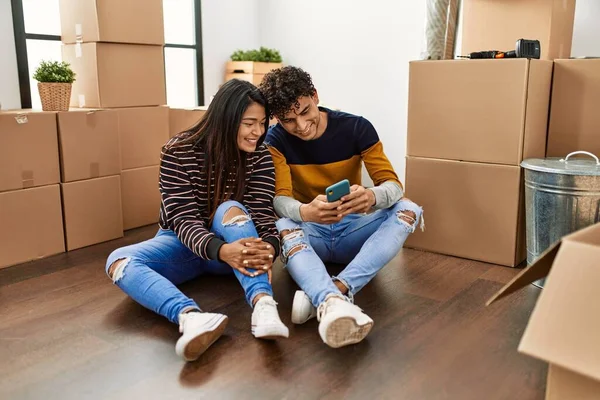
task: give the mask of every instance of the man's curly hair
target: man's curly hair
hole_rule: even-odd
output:
[[[300,68],[291,66],[287,66],[273,70],[265,75],[259,88],[266,100],[272,117],[273,116],[282,117],[293,108],[299,107],[298,98],[305,96],[313,96],[316,92],[311,78],[309,74]]]

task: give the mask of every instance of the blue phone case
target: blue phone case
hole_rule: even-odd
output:
[[[337,201],[342,197],[350,193],[350,184],[347,178],[341,181],[330,186],[326,190],[326,196],[328,202],[333,202]]]

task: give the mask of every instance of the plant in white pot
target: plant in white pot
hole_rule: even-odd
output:
[[[33,76],[34,79],[38,81],[38,89],[42,104],[43,111],[68,111],[70,102],[72,84],[75,80],[76,75],[73,71],[68,63],[55,61],[41,61]]]

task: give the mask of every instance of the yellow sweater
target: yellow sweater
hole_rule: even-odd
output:
[[[265,141],[269,146],[275,167],[276,185],[276,196],[288,196],[304,203],[310,203],[317,195],[324,194],[327,187],[343,179],[348,179],[351,184],[361,184],[362,164],[363,161],[371,178],[376,186],[386,181],[393,181],[402,186],[383,150],[383,146],[372,124],[364,118],[346,113],[322,108],[319,109],[328,113],[327,128],[322,136],[315,140],[305,141],[287,133],[280,124],[270,127]]]

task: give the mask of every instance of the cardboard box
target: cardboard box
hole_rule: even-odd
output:
[[[102,108],[134,107],[141,106],[153,106],[166,104],[165,74],[163,51],[162,46],[103,43],[86,43],[62,46],[62,52],[63,60],[70,63],[77,76],[72,88],[71,107]]]
[[[159,211],[161,202],[161,198],[159,190],[159,165],[149,167],[125,170],[121,174],[122,201],[123,215],[123,225],[125,230],[152,224],[159,222]]]
[[[424,233],[418,230],[409,236],[405,246],[419,249],[512,267],[518,265],[526,258],[525,237],[524,192],[522,188],[522,175],[520,167],[514,166],[407,157],[406,173],[406,196],[423,207],[426,226]]]
[[[60,178],[59,169],[59,158],[56,119],[56,113],[48,112],[31,112],[31,110],[0,111],[0,192],[5,191],[46,185],[57,184]]]
[[[256,86],[260,85],[263,79],[265,74],[238,73],[226,73],[225,78],[225,82],[226,82],[233,79],[237,79],[250,82]]]
[[[161,0],[60,0],[61,38],[63,43],[92,42],[135,43],[143,44],[164,45],[164,37],[163,5]]]
[[[257,86],[262,82],[264,75],[271,71],[282,67],[283,63],[271,63],[247,61],[229,61],[226,65],[225,81],[228,81],[232,79],[238,79],[250,82]]]
[[[573,151],[584,150],[600,156],[600,59],[573,59],[555,61],[547,155],[554,157],[564,157]]]
[[[549,101],[552,73],[552,62],[544,60],[508,59],[504,60],[469,60],[419,61],[410,63],[407,152],[408,156],[516,165],[526,158],[545,156]]]
[[[488,301],[488,305],[538,280],[548,276],[528,323],[518,348],[520,352],[550,363],[547,382],[546,399],[600,399],[600,320],[598,316],[600,269],[598,263],[600,256],[600,224],[596,224],[567,236],[546,251],[530,266],[526,268]]]
[[[170,108],[169,113],[169,121],[170,129],[169,127],[170,137],[172,137],[178,134],[187,130],[196,124],[202,117],[205,113],[208,107],[199,107],[192,109],[184,109]]]
[[[283,67],[283,63],[269,63],[265,62],[243,61],[228,61],[226,65],[226,73],[238,73],[257,74],[261,74],[263,75],[275,69]]]
[[[143,107],[139,108],[130,108],[118,110],[119,120],[119,132],[121,148],[121,165],[123,170],[158,165],[160,162],[161,148],[169,140],[169,109],[166,107]]]
[[[0,193],[0,223],[2,227],[0,231],[0,268],[17,264],[61,253],[65,251],[60,191],[59,184]]]
[[[58,112],[58,120],[61,162],[61,181],[66,183],[75,181],[119,174],[121,170],[118,127],[118,115],[116,111],[104,110],[87,110],[83,111]]]
[[[516,40],[523,38],[541,41],[541,59],[553,60],[559,58],[569,58],[571,54],[575,7],[576,0],[463,0],[462,55],[477,51],[492,50],[506,51],[515,49]]]
[[[123,236],[123,225],[121,199],[120,175],[61,184],[62,189],[67,251],[119,238]]]

